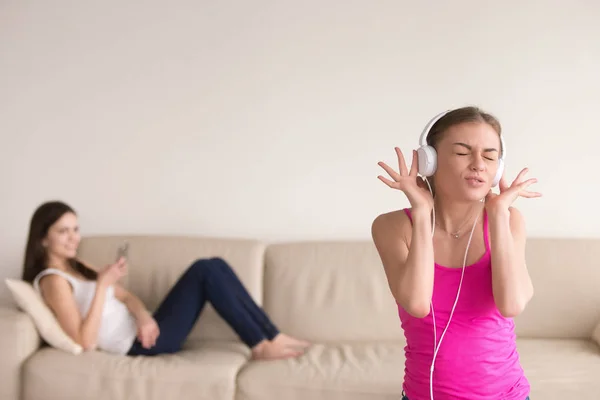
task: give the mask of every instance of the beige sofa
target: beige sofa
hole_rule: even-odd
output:
[[[0,308],[0,398],[4,400],[82,399],[275,400],[377,400],[399,400],[402,386],[404,340],[393,299],[389,293],[377,253],[371,242],[311,242],[264,244],[257,241],[182,237],[88,237],[82,243],[81,258],[100,266],[114,259],[116,249],[125,238],[130,242],[130,273],[124,283],[153,309],[185,267],[199,257],[220,256],[230,262],[255,298],[283,331],[314,342],[310,351],[299,359],[264,362],[249,361],[249,351],[208,306],[181,353],[151,358],[131,358],[96,352],[75,355],[40,345],[40,340],[30,318],[14,306]],[[532,385],[531,400],[574,399],[600,399],[600,348],[591,339],[600,316],[600,250],[593,250],[600,240],[568,239],[530,239],[528,246],[528,263],[536,288],[535,296],[525,313],[517,319],[518,341],[522,362]]]

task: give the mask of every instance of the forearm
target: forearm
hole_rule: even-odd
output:
[[[505,317],[513,317],[522,312],[533,293],[532,283],[526,267],[523,249],[518,248],[511,231],[510,210],[506,209],[492,210],[489,214],[489,223],[491,243],[492,273],[493,294],[497,308]]]
[[[107,288],[99,283],[96,285],[96,291],[88,312],[81,324],[79,341],[83,348],[87,350],[95,348],[97,341],[98,332],[100,327],[103,310],[105,302]]]
[[[139,298],[135,296],[130,294],[125,298],[124,303],[128,309],[135,319],[139,321],[152,315],[150,313],[145,306]]]
[[[430,213],[426,211],[417,211],[413,210],[412,217],[413,223],[410,247],[406,263],[403,269],[399,284],[399,296],[403,301],[405,307],[409,313],[423,317],[429,314],[433,289],[434,273],[434,258],[433,243],[431,235],[431,224]]]

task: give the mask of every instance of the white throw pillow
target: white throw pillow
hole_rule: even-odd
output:
[[[53,313],[40,296],[35,290],[31,284],[22,280],[12,279],[5,279],[5,282],[11,292],[14,299],[18,306],[31,317],[41,337],[51,346],[55,348],[60,349],[75,355],[82,353],[82,347],[64,332]]]

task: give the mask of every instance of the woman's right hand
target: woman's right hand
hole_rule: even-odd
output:
[[[116,263],[106,266],[104,270],[99,273],[97,278],[98,284],[104,287],[108,287],[113,285],[121,278],[127,274],[127,263],[125,258],[121,257]]]
[[[395,149],[397,154],[399,166],[399,174],[382,161],[378,163],[390,176],[394,180],[392,181],[380,175],[378,178],[391,188],[402,191],[407,197],[413,209],[423,209],[424,211],[431,212],[433,205],[433,198],[426,183],[422,178],[418,176],[418,154],[416,150],[413,150],[413,154],[410,172],[408,171],[404,157],[400,149],[397,146]]]

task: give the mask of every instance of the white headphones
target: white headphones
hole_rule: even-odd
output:
[[[418,156],[418,171],[422,176],[429,177],[433,175],[437,168],[437,153],[434,147],[427,144],[427,137],[431,129],[437,121],[452,110],[448,110],[437,115],[425,126],[420,138],[420,146],[417,150]],[[498,185],[504,171],[505,147],[504,141],[502,135],[499,135],[501,143],[500,156],[498,160],[498,167],[497,172],[492,182],[492,188]]]

